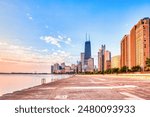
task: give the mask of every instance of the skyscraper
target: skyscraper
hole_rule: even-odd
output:
[[[89,35],[89,39],[87,42],[87,34],[86,36],[85,49],[84,53],[81,53],[81,60],[82,68],[82,72],[93,72],[94,70],[94,58],[91,58],[91,46],[90,37]],[[83,62],[84,59],[84,64]]]
[[[111,67],[111,52],[107,50],[104,52],[104,70],[110,69]]]
[[[81,53],[81,67],[82,65],[81,69],[82,67],[82,72],[84,72],[84,53]]]
[[[86,36],[85,48],[84,57],[84,64],[87,65],[89,57],[90,59],[91,57],[91,45],[90,38],[89,36],[89,41],[87,41],[87,34]]]
[[[85,71],[92,72],[94,71],[94,58],[90,58],[88,59],[88,63],[87,70]]]
[[[126,35],[122,38],[121,43],[121,56],[120,61],[121,59],[120,65],[121,67],[125,66],[129,67],[129,61],[130,63],[129,58],[130,58],[129,55],[130,57],[129,52],[129,45],[130,47],[129,39],[129,35]]]
[[[99,48],[98,57],[98,71],[104,71],[104,57],[105,49],[105,45],[102,45],[100,49]]]
[[[150,58],[150,18],[144,18],[142,19],[137,23],[136,28],[136,38],[135,42],[136,46],[136,65],[140,65],[144,70],[144,68],[146,65],[146,58]]]
[[[130,36],[128,35],[124,36],[124,37],[121,41],[121,67],[125,66],[129,66],[127,67],[131,68],[138,65],[144,70],[144,69],[146,65],[146,58],[150,58],[150,18],[143,18],[134,26],[133,27],[130,32]]]

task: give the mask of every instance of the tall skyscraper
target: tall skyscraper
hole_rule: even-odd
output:
[[[146,58],[150,58],[150,18],[143,18],[134,26],[133,27],[130,32],[130,36],[128,35],[124,36],[124,37],[121,41],[121,67],[126,66],[128,66],[130,68],[134,66],[140,65],[143,71],[146,65]]]
[[[102,45],[100,49],[99,48],[98,57],[98,71],[104,71],[104,57],[105,49],[105,45]]]
[[[86,37],[85,47],[84,58],[84,64],[87,65],[88,59],[91,58],[91,45],[90,38],[89,36],[89,41],[87,41],[87,34]]]
[[[137,23],[136,28],[136,41],[135,39],[136,47],[136,65],[140,65],[144,70],[144,68],[146,65],[145,61],[147,60],[145,59],[150,57],[150,18],[145,18],[143,19],[142,19]]]
[[[136,66],[136,24],[130,31],[130,37],[129,41],[130,45],[128,45],[129,47],[130,61],[129,68],[133,67],[131,66]]]
[[[104,52],[104,70],[110,69],[111,67],[111,52],[107,50],[107,51]]]
[[[87,34],[86,36],[85,49],[84,53],[81,53],[81,58],[82,72],[93,72],[94,70],[94,58],[91,58],[91,46],[90,37],[89,35],[89,39],[87,42]]]
[[[129,35],[126,35],[122,38],[121,43],[121,59],[120,59],[121,61],[120,65],[122,66],[120,67],[127,66],[129,67],[129,61],[130,63],[129,58],[129,45],[130,47],[129,39]]]

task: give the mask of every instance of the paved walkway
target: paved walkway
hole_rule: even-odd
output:
[[[142,100],[149,99],[150,101],[150,79],[120,78],[114,78],[109,76],[93,75],[78,75],[71,78],[64,79],[53,82],[46,84],[15,92],[14,93],[6,94],[0,97],[1,100],[4,99],[19,100],[24,99],[22,100],[33,99],[39,99],[58,100],[80,100],[78,99],[85,100],[134,100]]]

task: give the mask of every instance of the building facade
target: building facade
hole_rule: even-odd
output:
[[[94,58],[89,58],[88,61],[88,65],[86,71],[89,72],[93,72],[94,70]]]
[[[136,52],[135,57],[136,55],[135,59],[136,57],[136,65],[140,65],[142,68],[143,70],[146,65],[145,61],[147,60],[145,59],[150,57],[150,20],[149,18],[145,18],[141,20],[137,23],[136,28],[136,32],[135,30],[136,34],[135,33],[136,39],[135,41],[136,45]]]
[[[111,52],[107,50],[107,51],[104,52],[104,70],[110,69],[111,67]]]
[[[82,72],[86,72],[84,70],[84,53],[81,53],[81,57],[80,55],[81,59],[80,57],[81,61],[81,67],[82,65],[81,69],[82,67]]]
[[[101,48],[99,49],[98,56],[98,71],[104,71],[104,57],[105,49],[105,45],[101,45]]]
[[[131,67],[139,65],[143,71],[146,65],[146,59],[149,58],[150,58],[150,18],[143,18],[135,25],[134,25],[130,31],[130,35],[125,35],[121,41],[121,59],[120,63],[121,67],[126,66],[128,66],[130,69]]]
[[[120,63],[120,67],[127,66],[129,67],[129,61],[130,63],[129,58],[129,44],[130,46],[129,39],[129,35],[126,35],[122,38],[121,43],[121,54]]]
[[[103,44],[99,50],[98,55],[98,71],[104,71],[111,68],[111,52],[107,50],[106,51],[106,46],[104,45]]]
[[[90,41],[86,41],[85,43],[85,47],[84,58],[84,64],[87,65],[88,63],[88,59],[91,58],[91,45]]]
[[[111,59],[111,68],[120,68],[120,55],[116,55],[118,56],[113,56]]]

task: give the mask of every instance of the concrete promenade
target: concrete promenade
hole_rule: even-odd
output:
[[[1,100],[9,99],[12,100],[23,100],[36,99],[40,99],[45,100],[43,99],[50,100],[87,100],[150,100],[150,79],[148,78],[143,78],[145,79],[139,78],[128,78],[130,77],[125,78],[121,76],[117,76],[99,75],[77,75],[70,78],[64,79],[49,83],[43,85],[37,86],[19,91],[14,92],[9,94],[6,94],[0,97]]]

